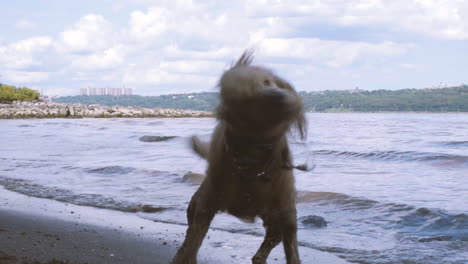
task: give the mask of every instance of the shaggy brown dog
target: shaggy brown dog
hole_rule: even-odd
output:
[[[211,144],[204,144],[195,137],[192,140],[194,150],[201,156],[207,158],[209,164],[206,178],[192,198],[187,211],[188,227],[185,240],[173,260],[172,264],[194,264],[200,247],[213,218],[217,211],[225,211],[244,220],[253,221],[257,216],[262,219],[266,232],[265,239],[251,261],[255,264],[265,263],[271,250],[281,242],[283,242],[287,263],[294,264],[300,263],[297,245],[297,233],[294,178],[292,172],[292,161],[286,136],[292,126],[297,127],[302,138],[306,136],[306,126],[301,99],[291,85],[265,68],[251,65],[252,51],[247,51],[240,58],[237,63],[224,73],[219,81],[221,101],[217,111],[218,124],[212,135]]]

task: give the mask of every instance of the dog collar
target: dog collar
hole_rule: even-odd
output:
[[[225,141],[225,150],[232,158],[232,164],[235,170],[235,174],[239,174],[242,177],[250,179],[259,179],[269,181],[269,177],[268,172],[273,162],[273,150],[274,144],[262,142],[253,137],[239,136],[235,136],[226,132]]]

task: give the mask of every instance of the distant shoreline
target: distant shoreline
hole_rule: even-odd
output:
[[[309,111],[305,113],[319,113],[324,114],[322,113],[333,114],[346,114],[353,113],[372,114],[370,113],[379,114],[391,113],[398,114],[468,114],[468,112],[445,111],[343,111],[339,112],[331,111]]]
[[[433,89],[376,90],[369,91],[357,89],[351,90],[335,90],[312,92],[298,92],[303,102],[303,109],[308,112],[400,112],[468,112],[468,84],[456,87]],[[206,111],[213,111],[220,102],[219,92],[201,92],[199,93],[175,94],[170,94],[155,96],[125,95],[120,96],[100,95],[86,95],[58,97],[53,101],[64,103],[72,103],[152,107],[170,108],[179,109],[194,109]]]
[[[127,106],[109,106],[93,104],[94,105],[83,105],[79,103],[66,103],[44,102],[16,102],[9,104],[0,104],[0,119],[16,119],[39,118],[126,118],[147,118],[151,117],[170,118],[193,117],[213,117],[213,112],[190,110],[159,108],[150,108]]]
[[[148,108],[133,106],[110,106],[94,104],[86,105],[78,103],[35,102],[15,102],[10,104],[0,104],[0,119],[18,119],[41,118],[47,119],[50,118],[138,118],[172,118],[195,117],[214,117],[215,113],[208,111],[203,111],[182,109],[160,108]],[[319,114],[328,113],[333,114],[366,113],[383,114],[387,113],[408,114],[467,114],[468,112],[445,111],[441,112],[431,111],[308,111],[307,114]]]

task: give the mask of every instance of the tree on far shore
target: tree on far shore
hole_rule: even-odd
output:
[[[24,87],[16,87],[11,85],[1,84],[0,85],[0,102],[3,103],[7,103],[15,101],[35,101],[39,99],[40,95],[37,91]]]
[[[334,90],[315,92],[298,92],[303,100],[305,110],[309,112],[377,112],[384,111],[401,112],[408,111],[431,112],[468,112],[468,85],[462,85],[454,87],[431,89],[374,90],[372,91],[338,90]],[[184,109],[213,111],[219,103],[219,94],[212,92],[205,92],[201,93],[177,94],[154,96],[124,95],[125,96],[95,95],[89,96],[85,95],[61,97],[54,99],[55,102],[67,103],[98,104],[113,106],[117,105],[126,106],[136,106],[154,108],[154,107]]]

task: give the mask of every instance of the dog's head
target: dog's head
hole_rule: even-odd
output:
[[[218,118],[226,121],[230,128],[238,135],[260,137],[273,139],[284,134],[293,126],[297,128],[302,138],[306,137],[306,124],[302,104],[302,100],[296,92],[292,85],[269,70],[263,67],[251,65],[253,52],[251,51],[246,51],[233,66],[224,73],[219,82],[221,101],[217,111]]]

